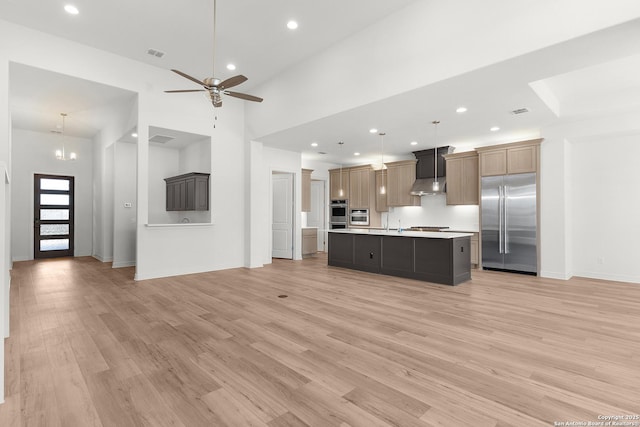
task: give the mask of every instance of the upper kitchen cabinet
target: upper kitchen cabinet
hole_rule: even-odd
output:
[[[539,147],[542,139],[535,139],[507,144],[477,148],[479,155],[480,176],[489,176],[524,173],[535,172],[538,170],[539,157]]]
[[[349,209],[370,209],[370,195],[372,183],[372,173],[373,171],[370,165],[354,167],[349,169]]]
[[[345,168],[341,169],[334,169],[329,171],[330,175],[330,200],[349,200],[350,196],[349,194],[350,180],[349,181],[350,175],[349,168]]]
[[[195,173],[195,172],[167,178],[165,178],[166,184],[166,211],[207,211],[209,208],[209,173]]]
[[[411,195],[410,191],[416,179],[416,164],[417,160],[408,160],[395,162],[386,163],[387,168],[386,172],[387,184],[387,204],[389,207],[408,206],[420,206],[421,202],[420,197]]]
[[[460,153],[448,154],[444,156],[446,161],[447,173],[447,191],[446,195],[447,201],[447,205],[477,205],[479,202],[479,164],[478,153],[474,151]]]
[[[386,188],[387,174],[386,170],[379,169],[375,171],[375,210],[378,212],[388,212],[389,210],[387,202],[387,193]],[[384,185],[386,191],[382,192],[381,189]]]
[[[306,169],[301,169],[301,212],[311,212],[311,175],[314,170]]]

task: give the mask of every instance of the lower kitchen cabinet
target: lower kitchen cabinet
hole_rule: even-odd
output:
[[[456,285],[471,279],[470,268],[470,237],[440,238],[412,237],[329,232],[329,242],[328,265],[419,280],[450,285]]]
[[[354,239],[354,249],[353,268],[364,271],[378,273],[380,272],[381,252],[381,240],[379,236],[361,235]]]
[[[167,178],[165,178],[166,186],[166,211],[204,211],[209,210],[209,180],[210,174],[204,173],[195,173],[195,172]]]
[[[314,227],[307,228],[302,228],[302,256],[309,256],[313,255],[317,253],[317,237],[318,229]]]
[[[350,268],[354,263],[354,236],[350,234],[343,234],[329,233],[328,242],[328,259],[329,265]]]

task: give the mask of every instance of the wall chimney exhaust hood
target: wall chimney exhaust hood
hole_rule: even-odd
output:
[[[442,155],[452,153],[455,147],[445,146],[432,149],[417,151],[413,153],[417,159],[416,168],[416,179],[409,194],[417,196],[446,194],[446,165]]]

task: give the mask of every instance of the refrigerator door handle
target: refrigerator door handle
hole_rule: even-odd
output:
[[[506,254],[510,253],[509,240],[509,226],[508,221],[509,215],[508,211],[509,205],[509,186],[505,184],[504,189],[504,239],[504,253]]]
[[[504,188],[501,184],[498,188],[499,195],[498,206],[499,221],[498,232],[498,245],[499,253],[502,254],[504,253],[503,248],[503,244],[504,244],[503,240],[504,224]]]

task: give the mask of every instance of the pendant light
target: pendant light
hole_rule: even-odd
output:
[[[384,163],[384,136],[387,134],[383,132],[380,132],[379,135],[381,138],[381,185],[379,191],[380,195],[386,195],[385,176],[384,170],[385,172],[386,167]]]
[[[56,150],[55,155],[57,160],[63,160],[61,161],[72,160],[76,160],[77,156],[75,152],[70,152],[68,158],[66,157],[65,148],[65,121],[67,114],[65,113],[59,113],[62,117],[62,127],[61,131],[62,143],[62,149]]]
[[[344,197],[343,183],[342,176],[343,173],[342,168],[342,147],[344,144],[344,142],[340,141],[338,143],[340,147],[340,156],[341,160],[340,167],[340,180],[339,197]]]
[[[437,134],[437,127],[440,122],[441,121],[435,120],[431,122],[434,126],[434,136],[435,134],[434,140],[436,144],[435,148],[434,159],[434,180],[432,184],[432,189],[435,193],[440,191],[440,185],[438,179],[438,157]]]

